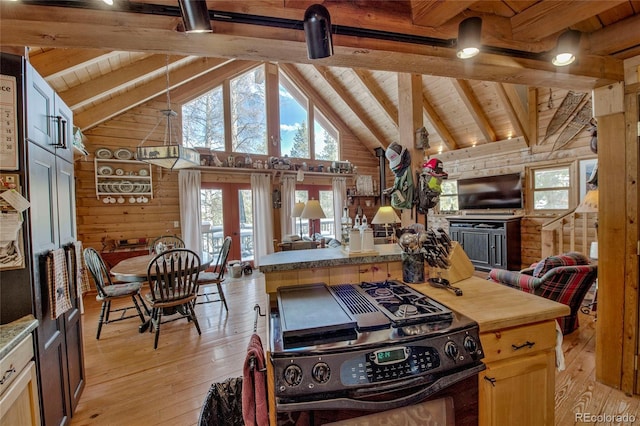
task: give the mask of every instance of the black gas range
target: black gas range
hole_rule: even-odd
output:
[[[342,409],[374,410],[390,409],[420,401],[448,386],[484,370],[483,355],[476,322],[398,281],[388,280],[330,286],[319,284],[280,288],[278,292],[278,308],[272,310],[270,321],[271,359],[274,368],[276,405],[279,411],[321,410]]]

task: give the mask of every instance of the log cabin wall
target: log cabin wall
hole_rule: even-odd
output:
[[[125,203],[106,204],[97,199],[94,169],[94,154],[97,149],[104,147],[114,151],[122,147],[135,152],[136,148],[155,126],[160,116],[159,111],[167,107],[164,95],[150,101],[89,130],[85,133],[88,156],[76,158],[76,172],[78,233],[85,246],[103,250],[106,242],[133,239],[150,239],[165,234],[180,234],[180,228],[174,227],[174,223],[180,221],[178,186],[178,172],[152,166],[153,186],[153,198],[146,204],[139,203],[129,204],[127,195]],[[341,146],[340,160],[348,160],[356,166],[358,175],[371,175],[373,179],[378,180],[378,158],[353,135],[331,111],[323,111],[340,132]],[[224,170],[215,171],[202,167],[202,182],[250,183],[250,169],[245,173],[229,173]],[[303,184],[320,185],[331,185],[332,174],[322,176],[317,173],[306,177]],[[146,145],[163,143],[163,126],[159,126],[154,135],[147,140]],[[279,215],[277,211],[274,215],[274,235],[280,236]],[[371,219],[379,206],[363,207],[364,213]],[[181,104],[173,102],[172,106],[180,118]],[[331,162],[307,161],[309,165],[324,164],[328,166]],[[279,185],[278,173],[274,171],[274,187]],[[268,156],[251,155],[253,159],[267,160]],[[354,186],[356,180],[349,177],[346,186]],[[198,90],[188,89],[196,93],[205,92],[208,88]],[[219,153],[219,158],[226,158],[229,153]],[[181,99],[178,92],[174,98]]]
[[[443,161],[445,171],[449,172],[449,178],[453,179],[521,172],[524,177],[523,190],[524,210],[491,210],[497,214],[504,213],[514,213],[524,215],[521,224],[521,252],[522,266],[526,267],[541,259],[541,229],[543,225],[557,217],[558,213],[546,214],[532,211],[529,205],[530,181],[527,171],[532,167],[571,164],[575,185],[572,189],[571,199],[575,200],[571,209],[577,205],[579,187],[577,175],[580,160],[597,157],[590,149],[591,134],[585,128],[566,145],[560,149],[552,150],[556,135],[545,141],[546,128],[568,92],[568,90],[541,88],[533,91],[536,109],[528,112],[529,118],[536,126],[529,130],[529,135],[533,135],[533,139],[527,144],[523,137],[497,142],[489,145],[463,149],[435,156]],[[447,227],[446,214],[437,212],[438,208],[429,218],[429,227]],[[594,217],[589,219],[586,247],[595,239]],[[563,251],[568,251],[570,246],[571,228],[565,227],[563,234]],[[576,233],[576,250],[583,246],[583,234]],[[577,215],[577,225],[582,226],[582,215]],[[472,210],[455,214],[473,214]]]

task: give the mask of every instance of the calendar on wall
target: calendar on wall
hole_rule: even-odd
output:
[[[17,86],[15,76],[0,75],[0,170],[18,170],[18,140],[17,117]]]

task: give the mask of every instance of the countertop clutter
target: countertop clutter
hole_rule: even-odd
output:
[[[10,323],[6,324],[0,325],[0,358],[3,358],[38,326],[38,322],[33,315],[30,314]]]

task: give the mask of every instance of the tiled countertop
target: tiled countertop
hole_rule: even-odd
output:
[[[0,358],[3,358],[15,347],[30,333],[38,326],[38,321],[31,314],[7,324],[0,325]]]
[[[376,253],[357,256],[346,253],[340,248],[326,248],[285,251],[273,253],[260,258],[260,262],[259,270],[264,273],[279,271],[284,271],[298,269],[319,268],[332,266],[356,264],[368,264],[380,262],[386,262],[401,261],[402,257],[402,249],[396,244],[374,245]]]

